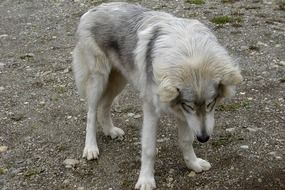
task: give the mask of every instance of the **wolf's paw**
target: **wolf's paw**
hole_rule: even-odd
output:
[[[154,178],[152,177],[139,177],[139,179],[135,186],[135,189],[144,190],[154,190],[152,189],[156,188],[156,184]]]
[[[211,168],[211,164],[207,161],[200,158],[198,158],[194,161],[189,162],[191,161],[189,161],[186,163],[188,167],[198,173],[200,172],[209,170]]]
[[[85,159],[90,160],[97,159],[99,155],[99,150],[97,146],[97,145],[95,146],[85,146],[83,153],[83,158],[87,158]]]
[[[104,134],[107,136],[109,136],[113,139],[118,138],[122,138],[125,133],[124,132],[122,129],[115,127],[110,128],[108,131],[104,131]]]

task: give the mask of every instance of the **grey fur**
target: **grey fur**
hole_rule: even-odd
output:
[[[112,3],[107,6],[100,6],[93,9],[91,13],[95,19],[90,30],[99,47],[108,55],[109,57],[111,53],[115,53],[115,54],[123,65],[129,69],[132,69],[134,66],[134,56],[133,52],[136,47],[138,39],[137,34],[138,26],[140,26],[140,22],[142,21],[144,12],[149,10],[143,7],[125,3]],[[112,12],[112,8],[119,8],[116,10]]]
[[[155,48],[155,43],[157,39],[158,39],[160,35],[162,35],[159,27],[157,27],[153,30],[152,35],[152,36],[147,45],[146,56],[146,70],[147,80],[149,81],[153,79],[153,69],[152,65],[153,59],[153,52]]]

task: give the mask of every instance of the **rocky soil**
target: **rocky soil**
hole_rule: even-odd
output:
[[[140,145],[139,138],[142,119],[141,103],[137,92],[129,85],[120,98],[121,110],[112,112],[114,123],[126,132],[125,138],[121,140],[112,140],[104,136],[101,129],[98,133],[98,142],[100,150],[100,158],[96,161],[86,161],[81,158],[84,142],[86,119],[85,103],[77,95],[71,70],[71,52],[76,42],[74,35],[80,16],[93,6],[106,1],[82,0],[1,0],[0,5],[0,157],[0,189],[7,190],[60,190],[64,189],[87,190],[132,190],[138,177],[140,162]],[[198,19],[213,29],[220,41],[240,63],[245,81],[238,87],[236,96],[217,109],[215,134],[207,144],[195,143],[197,155],[212,162],[212,169],[197,175],[186,168],[177,144],[176,125],[172,116],[164,115],[161,120],[158,138],[158,153],[155,166],[156,172],[157,189],[190,190],[219,190],[223,189],[240,190],[277,190],[285,189],[285,57],[285,2],[281,0],[253,0],[249,1],[235,0],[177,0],[173,1],[159,0],[149,1],[128,1],[137,2],[147,7],[171,13],[178,16]]]

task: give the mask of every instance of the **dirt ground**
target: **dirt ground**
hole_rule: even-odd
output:
[[[77,96],[71,69],[71,53],[75,43],[75,32],[80,16],[99,1],[88,0],[1,0],[0,5],[0,157],[0,190],[31,190],[35,189],[52,190],[72,189],[79,190],[124,190],[133,189],[138,176],[140,164],[140,147],[139,138],[142,121],[141,103],[136,91],[130,85],[120,98],[121,109],[112,113],[115,124],[124,130],[126,134],[124,140],[112,140],[104,136],[100,128],[98,135],[98,143],[101,157],[96,161],[86,161],[81,158],[84,142],[86,119],[85,103]],[[223,189],[242,190],[266,189],[271,190],[285,189],[285,47],[285,1],[262,0],[243,1],[235,0],[196,1],[186,0],[164,1],[160,0],[148,1],[136,1],[147,7],[168,12],[181,17],[197,18],[214,30],[220,41],[240,63],[245,81],[238,87],[236,96],[217,109],[215,133],[208,143],[204,144],[195,143],[197,155],[210,161],[212,165],[212,170],[193,176],[185,165],[177,144],[176,124],[172,116],[164,115],[161,120],[158,138],[158,153],[155,166],[155,176],[158,189],[189,190],[219,190]],[[79,162],[74,167],[66,168],[63,162],[68,158]]]

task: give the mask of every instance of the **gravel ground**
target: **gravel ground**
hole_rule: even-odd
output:
[[[125,190],[133,188],[138,177],[140,152],[139,133],[142,121],[141,103],[135,90],[129,85],[120,98],[121,106],[119,111],[113,111],[114,123],[126,131],[124,140],[113,140],[103,136],[102,130],[98,132],[98,142],[100,150],[100,158],[96,161],[86,161],[81,158],[84,142],[86,119],[85,103],[77,95],[71,70],[71,52],[75,43],[74,33],[81,15],[98,2],[90,0],[1,0],[0,5],[0,157],[0,189],[11,190],[32,189],[57,190],[68,189]],[[177,144],[176,124],[171,116],[165,114],[161,120],[158,138],[158,154],[155,165],[157,186],[159,190],[170,189],[176,190],[203,189],[218,190],[222,189],[241,190],[265,189],[272,190],[285,189],[285,54],[285,4],[284,0],[274,1],[251,0],[247,1],[231,0],[195,1],[187,0],[165,1],[159,0],[149,1],[143,0],[138,2],[147,7],[172,13],[178,16],[196,18],[212,28],[219,39],[239,61],[245,80],[238,88],[237,96],[218,108],[216,117],[217,121],[215,133],[212,139],[206,144],[195,143],[196,153],[212,163],[212,170],[199,174],[195,174],[187,169]]]

